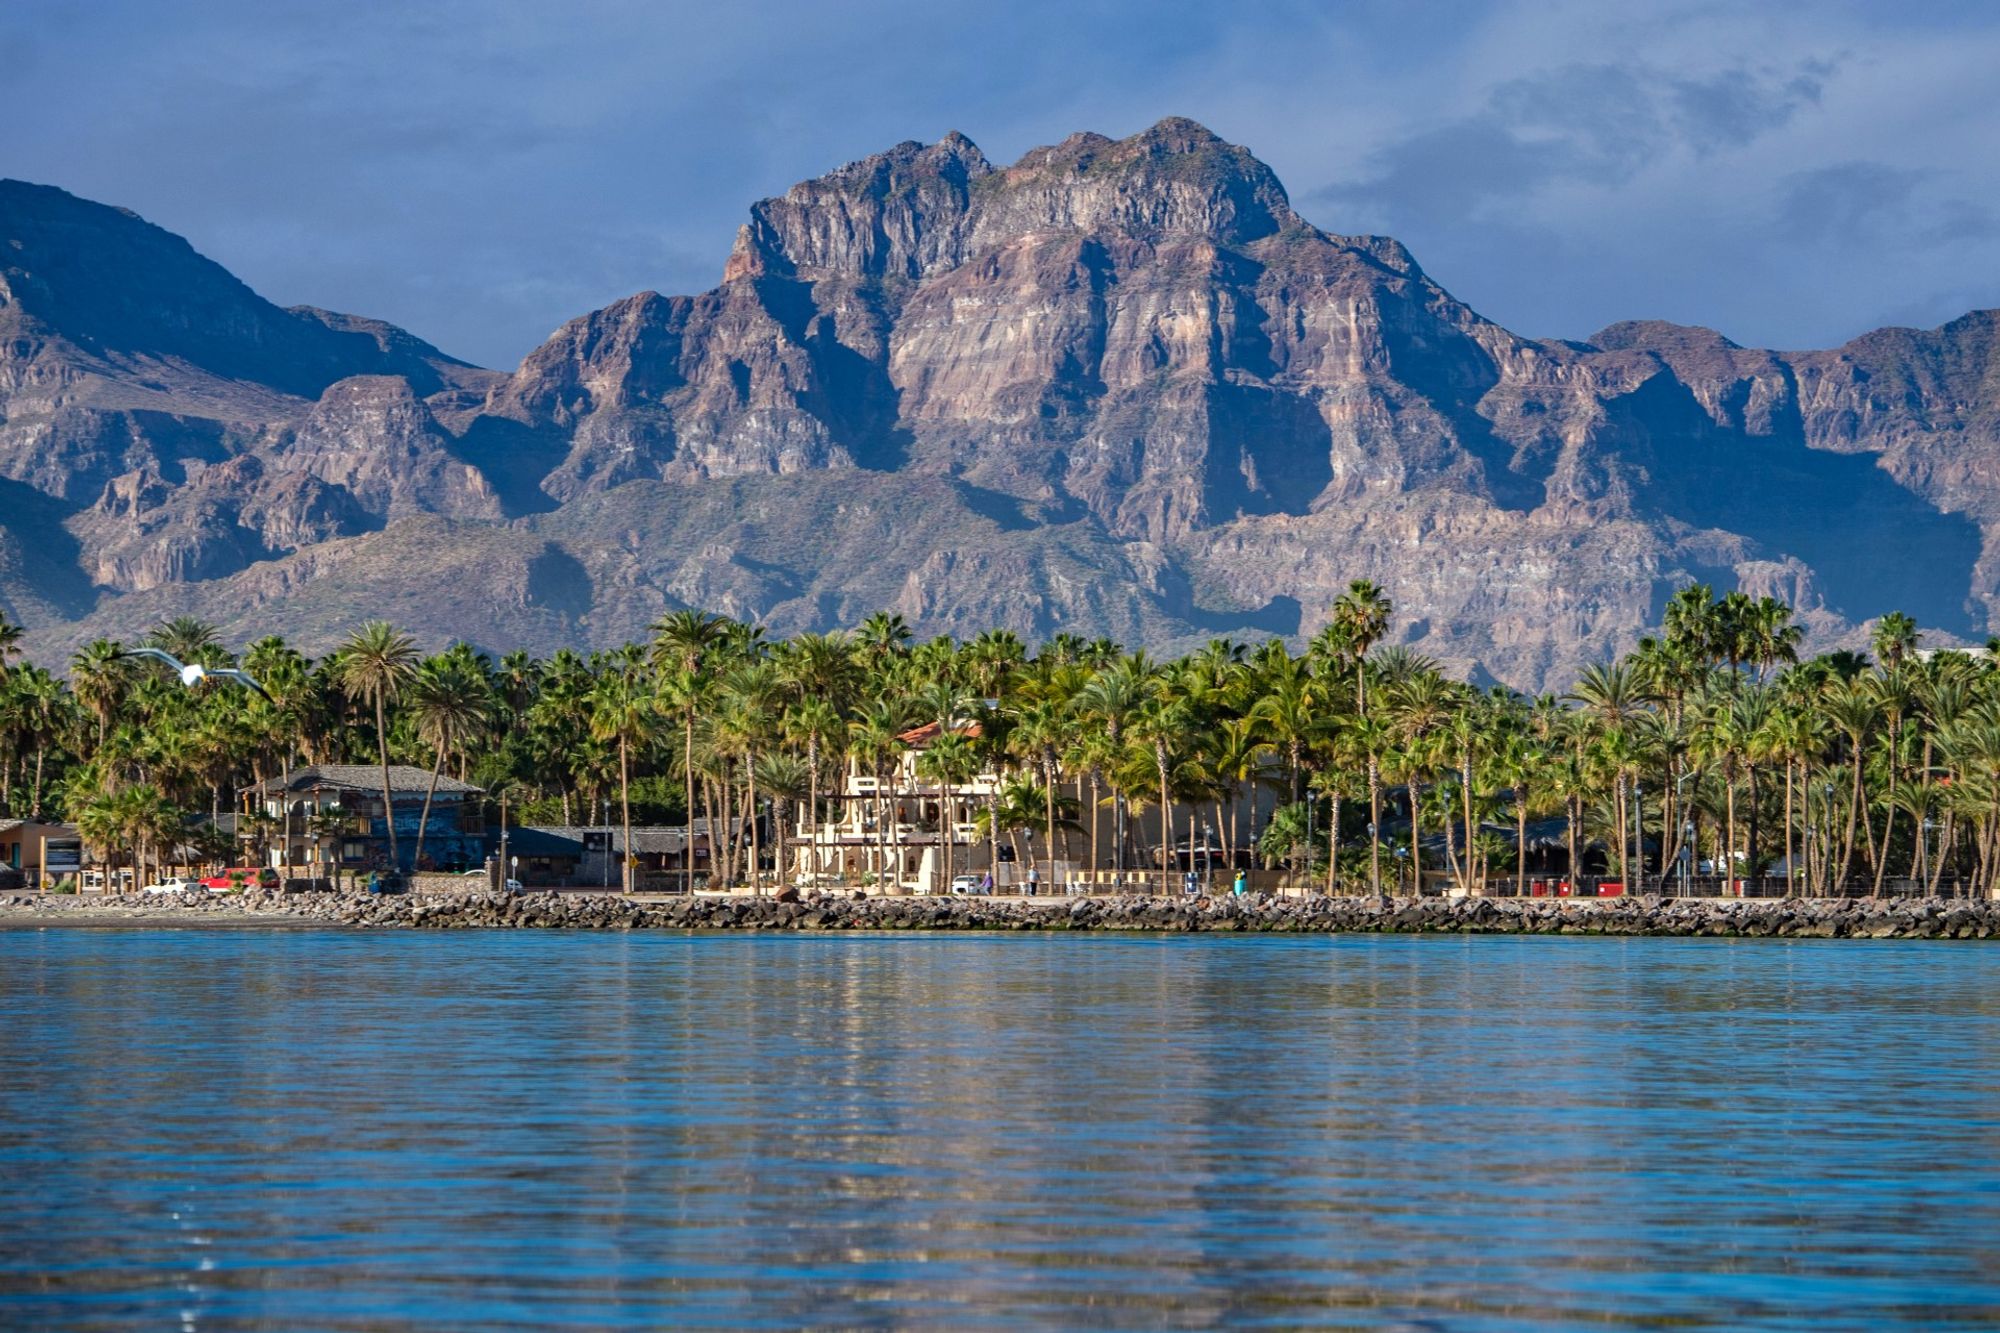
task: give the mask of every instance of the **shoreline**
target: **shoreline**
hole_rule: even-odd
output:
[[[1366,898],[1230,899],[1173,900],[1147,897],[1018,899],[863,897],[817,892],[790,897],[624,898],[614,894],[420,894],[377,897],[353,893],[281,894],[255,891],[246,894],[85,899],[64,895],[0,895],[0,931],[48,928],[183,928],[509,929],[1068,932],[1506,934],[1751,938],[1986,939],[2000,937],[2000,902],[1959,900],[1665,899],[1636,897],[1604,900],[1394,899],[1379,907]]]

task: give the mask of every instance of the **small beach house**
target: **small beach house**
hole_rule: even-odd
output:
[[[439,775],[424,830],[421,866],[416,863],[418,829],[433,778],[429,770],[403,765],[389,766],[390,806],[384,809],[382,771],[378,765],[309,765],[243,790],[250,813],[264,818],[242,821],[242,837],[269,844],[268,863],[297,875],[331,877],[337,872],[389,869],[389,826],[393,818],[400,869],[456,871],[481,866],[487,847],[481,788]]]

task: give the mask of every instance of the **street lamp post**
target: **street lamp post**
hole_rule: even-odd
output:
[[[500,795],[500,820],[499,861],[503,882],[500,888],[504,892],[507,886],[507,880],[511,877],[509,873],[508,845],[509,839],[507,814],[508,792],[503,788]]]
[[[1683,840],[1678,860],[1680,881],[1681,897],[1687,897],[1690,891],[1690,875],[1694,853],[1693,837],[1694,827],[1692,820],[1685,820],[1682,830]]]

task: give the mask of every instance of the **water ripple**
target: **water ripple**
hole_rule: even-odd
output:
[[[1483,938],[811,936],[111,931],[0,932],[0,1326],[102,1329],[829,1327],[1535,1329],[1566,1326],[1824,1329],[2000,1325],[1997,953],[1953,944]]]

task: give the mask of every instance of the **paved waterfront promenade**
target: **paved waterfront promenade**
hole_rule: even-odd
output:
[[[152,896],[103,899],[24,895],[0,897],[0,929],[74,925],[336,925],[359,928],[471,929],[476,928],[662,929],[845,931],[1097,931],[1549,934],[1748,937],[1988,939],[2000,934],[2000,903],[1929,899],[1819,901],[1621,898],[1605,900],[1401,899],[1378,905],[1365,898],[1206,899],[1114,898],[872,898],[810,892],[790,900],[721,895],[625,898],[616,894],[424,894],[372,897],[362,894],[282,894],[252,892],[223,896]]]

